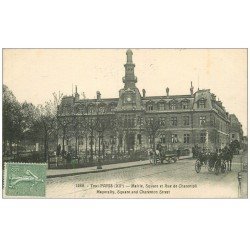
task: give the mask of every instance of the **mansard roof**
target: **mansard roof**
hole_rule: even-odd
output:
[[[172,95],[168,96],[164,95],[166,96],[150,96],[142,97],[142,100],[152,100],[156,99],[157,100],[161,99],[164,100],[168,100],[182,98],[194,98],[190,95]]]
[[[119,98],[102,98],[99,100],[95,98],[96,99],[89,99],[85,98],[87,99],[81,99],[75,102],[77,103],[81,103],[96,102],[103,102],[101,103],[109,102],[107,103],[114,102],[118,102]]]

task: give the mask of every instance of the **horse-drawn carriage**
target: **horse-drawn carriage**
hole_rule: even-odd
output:
[[[218,153],[216,152],[210,153],[204,152],[200,152],[197,157],[197,159],[195,163],[195,170],[198,174],[201,170],[202,165],[203,166],[207,168],[209,172],[214,172],[217,176],[220,172],[225,174],[226,170],[231,171],[231,167],[233,155],[232,151],[227,147],[225,147],[222,151]]]
[[[195,169],[198,174],[201,170],[201,168],[202,166],[207,167],[207,168],[209,172],[213,172],[213,170],[215,174],[219,174],[219,172],[224,173],[225,173],[226,169],[226,164],[225,160],[223,160],[221,156],[216,153],[212,153],[208,154],[204,153],[200,153],[195,163]]]
[[[176,162],[178,158],[177,153],[176,153],[172,151],[166,150],[165,148],[161,147],[158,151],[158,148],[155,152],[154,158],[154,162],[155,164],[159,163],[163,164],[164,163],[174,163]]]
[[[177,155],[175,154],[171,154],[165,153],[167,154],[162,154],[160,155],[160,159],[161,163],[175,163],[177,160]]]

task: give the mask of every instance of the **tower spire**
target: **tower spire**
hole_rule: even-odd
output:
[[[127,57],[127,63],[133,63],[132,59],[133,53],[131,49],[128,49],[126,53]]]
[[[124,64],[125,70],[125,77],[123,77],[123,82],[125,85],[124,87],[125,89],[130,88],[132,89],[135,88],[135,83],[137,82],[137,78],[134,74],[134,70],[135,64],[134,64],[132,59],[133,53],[131,49],[128,49],[126,53],[127,59],[127,61],[125,65]]]

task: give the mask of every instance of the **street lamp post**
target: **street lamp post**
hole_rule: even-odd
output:
[[[102,134],[98,133],[98,145],[99,143],[98,148],[98,162],[97,169],[102,169],[101,162],[101,152],[100,154],[101,150],[101,135]]]

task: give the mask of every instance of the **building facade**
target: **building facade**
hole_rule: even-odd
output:
[[[132,58],[133,53],[130,49],[126,51],[125,75],[122,80],[124,85],[119,92],[119,97],[102,99],[99,90],[95,99],[80,99],[76,89],[74,96],[64,96],[58,109],[59,144],[67,151],[73,151],[77,154],[94,154],[102,152],[107,154],[121,152],[126,153],[154,148],[158,144],[160,144],[169,150],[173,150],[177,149],[189,151],[196,145],[201,148],[209,148],[214,150],[225,146],[230,141],[229,134],[230,124],[229,115],[222,104],[209,89],[205,89],[194,91],[192,83],[188,94],[182,95],[171,95],[168,87],[162,96],[147,96],[145,88],[142,91],[142,95],[136,86],[137,78],[135,75],[135,65]]]
[[[240,145],[243,141],[243,132],[242,125],[239,121],[235,114],[231,114],[229,115],[230,125],[230,129],[229,133],[230,141],[231,142],[235,140],[239,141]]]

